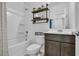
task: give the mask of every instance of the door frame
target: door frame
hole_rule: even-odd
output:
[[[7,20],[6,15],[7,17],[6,10],[6,2],[0,2],[0,48],[1,52],[0,50],[0,56],[7,56],[8,54],[8,49],[7,36]]]

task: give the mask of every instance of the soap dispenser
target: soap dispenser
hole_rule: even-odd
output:
[[[52,19],[50,19],[49,22],[49,27],[51,30],[52,26]]]
[[[50,19],[49,22],[49,28],[52,29],[52,28],[55,29],[55,23],[53,19]]]

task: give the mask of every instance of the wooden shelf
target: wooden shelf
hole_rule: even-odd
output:
[[[39,19],[34,19],[31,21],[39,21],[44,20],[48,20],[48,18],[41,18]]]
[[[37,10],[31,12],[33,13],[37,13],[49,10],[48,8],[44,8],[42,9]]]
[[[46,20],[46,22],[41,22],[42,23],[47,23],[48,22],[48,18],[43,18],[39,19],[34,19],[32,20],[34,25],[35,24],[37,20],[38,21]],[[40,22],[39,22],[39,23],[40,23]]]
[[[33,22],[33,24],[38,24],[47,23],[47,21],[45,22]]]
[[[38,8],[35,10],[35,8],[34,7],[32,13],[33,13],[33,20],[32,21],[33,21],[33,24],[37,23],[37,22],[46,23],[48,22],[48,12],[47,12],[49,9],[48,9],[48,4],[46,4],[46,7]],[[40,15],[38,17],[34,15],[37,13],[38,16],[38,12],[40,14],[40,12],[44,12],[44,13],[41,13],[42,15],[40,16]],[[43,18],[42,16],[44,16]],[[45,22],[44,20],[46,20]],[[42,22],[43,20],[44,22]],[[46,13],[44,14],[44,13]],[[45,11],[45,12],[44,11]],[[36,22],[37,21],[37,22]]]

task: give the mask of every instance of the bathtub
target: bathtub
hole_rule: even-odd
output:
[[[25,48],[26,48],[27,41],[20,42],[16,42],[16,40],[8,40],[8,50],[9,56],[24,56],[25,52]]]

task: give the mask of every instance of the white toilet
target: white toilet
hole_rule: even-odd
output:
[[[44,37],[40,36],[37,36],[35,42],[36,40],[36,42],[29,45],[26,49],[26,55],[29,56],[37,56],[39,54],[40,50],[41,49],[43,44],[44,44]]]

